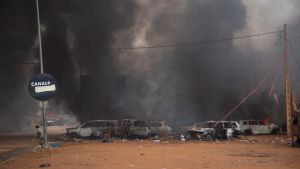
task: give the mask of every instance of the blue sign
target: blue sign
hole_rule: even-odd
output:
[[[45,73],[44,73],[33,76],[28,85],[28,89],[30,94],[34,99],[42,101],[46,101],[47,100],[56,94],[56,81],[54,77],[49,74]]]

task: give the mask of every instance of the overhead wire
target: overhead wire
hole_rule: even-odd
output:
[[[300,69],[300,65],[295,56],[295,54],[294,49],[292,44],[288,39],[289,47],[290,45],[292,55],[296,64],[298,68],[299,69]]]
[[[226,114],[222,119],[221,121],[225,120],[228,117],[242,104],[251,96],[262,86],[265,81],[267,77],[271,72],[270,72],[268,73],[267,73],[265,77],[263,79],[254,90],[253,90],[249,93],[248,94],[245,98],[244,97],[240,103],[239,103],[232,109],[227,113]],[[295,56],[294,49],[292,43],[288,40],[289,45],[291,49],[291,52],[295,62],[298,67],[298,69],[300,69],[300,65],[297,60]],[[277,78],[276,76],[273,82],[270,90],[269,95],[272,93],[274,87],[277,80]]]
[[[243,104],[247,99],[258,91],[264,83],[265,81],[271,73],[273,71],[271,70],[268,72],[267,72],[262,80],[252,91],[248,93],[249,94],[240,101],[242,102],[240,102],[235,106],[228,112],[226,114],[221,121],[223,121],[228,117],[238,108],[239,108],[239,106]],[[271,86],[270,90],[268,94],[270,96],[273,91],[278,79],[277,76],[278,78],[279,72],[279,64],[277,63],[276,65],[276,62],[273,66],[275,72],[274,79]]]
[[[220,42],[229,41],[247,38],[262,36],[270,34],[276,34],[284,31],[280,30],[279,31],[275,31],[267,32],[256,34],[246,35],[240,36],[236,36],[228,38],[219,39],[209,40],[200,41],[190,42],[174,43],[158,45],[142,46],[123,47],[119,47],[103,49],[89,48],[85,49],[77,48],[69,48],[69,50],[74,51],[106,51],[125,50],[134,50],[145,49],[164,48],[174,47],[183,46],[187,46],[205,44],[216,43]],[[20,50],[18,51],[22,51],[39,50],[34,48],[33,48],[31,49],[19,49]],[[11,50],[18,50],[18,49],[8,49]],[[0,49],[1,51],[1,47]]]
[[[281,30],[277,31],[275,31],[262,33],[249,35],[239,36],[228,38],[218,39],[212,40],[208,40],[192,42],[173,43],[169,44],[146,46],[127,47],[108,48],[107,50],[111,51],[114,50],[133,50],[146,49],[161,48],[165,48],[183,46],[187,46],[203,44],[216,43],[220,42],[229,41],[240,39],[255,37],[260,36],[271,34],[276,34],[280,32],[284,32]],[[77,50],[81,51],[88,50],[95,50],[95,51],[100,50],[102,49],[78,49],[74,48],[70,50]],[[103,48],[102,50],[104,50]]]
[[[300,40],[300,36],[298,36],[298,35],[294,33],[289,31],[288,34],[289,35],[299,40]]]
[[[241,99],[243,100],[235,106],[227,113],[226,114],[222,119],[221,121],[223,121],[228,117],[242,104],[251,96],[257,92],[257,91],[263,84],[271,72],[268,72],[260,82],[257,86],[256,88],[255,88],[249,93],[248,94],[245,98]]]
[[[220,42],[229,41],[247,38],[262,36],[272,34],[277,34],[283,32],[282,30],[279,30],[277,31],[266,32],[262,33],[249,35],[237,36],[229,38],[218,39],[212,40],[199,41],[193,42],[186,42],[160,45],[145,46],[127,47],[112,48],[104,49],[97,49],[93,48],[87,49],[73,48],[67,49],[70,51],[84,51],[82,52],[91,51],[98,51],[109,52],[113,51],[132,50],[148,49],[163,48],[176,47],[183,46],[181,47],[187,46],[205,44],[218,43]],[[38,50],[39,49],[31,48],[29,49],[4,49],[5,52],[7,52],[7,50],[22,51],[33,51],[37,52]],[[0,64],[4,64],[7,62],[0,62]],[[29,63],[32,64],[36,64],[34,63]],[[1,51],[1,47],[0,49]]]

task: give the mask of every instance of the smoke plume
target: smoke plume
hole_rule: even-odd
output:
[[[221,119],[252,90],[270,72],[265,83],[260,90],[235,112],[230,118],[236,120],[243,118],[273,118],[274,100],[268,94],[276,75],[279,79],[275,92],[282,96],[282,47],[280,35],[273,34],[265,36],[213,43],[193,44],[188,42],[197,42],[272,31],[281,30],[283,23],[287,23],[295,33],[299,28],[299,12],[295,11],[300,5],[297,1],[288,1],[283,7],[283,14],[276,18],[278,9],[283,3],[276,0],[273,7],[269,7],[269,1],[255,2],[232,0],[185,0],[160,0],[154,2],[150,0],[90,0],[86,2],[78,0],[42,0],[40,4],[40,11],[45,72],[52,74],[58,81],[58,95],[49,101],[48,112],[66,112],[75,114],[79,120],[135,118],[150,120],[168,120],[174,127],[197,121]],[[0,130],[6,131],[24,129],[24,126],[30,126],[31,119],[35,117],[40,108],[37,102],[30,98],[26,88],[27,83],[31,77],[39,72],[39,58],[38,54],[35,0],[1,1],[0,19],[2,24],[0,28],[1,70],[1,91]],[[291,72],[293,88],[297,82],[297,64],[292,61]],[[133,47],[163,46],[187,42],[188,45],[151,48],[129,49]],[[294,44],[294,53],[299,53],[299,48]],[[6,121],[16,121],[20,125],[16,126]],[[296,44],[298,40],[290,38],[291,43]]]

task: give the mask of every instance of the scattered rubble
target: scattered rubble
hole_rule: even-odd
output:
[[[52,165],[50,163],[47,163],[39,165],[40,168],[50,167]]]
[[[248,152],[246,153],[232,154],[231,155],[231,156],[235,156],[248,157],[271,157],[271,154],[269,153],[258,153],[252,152]]]

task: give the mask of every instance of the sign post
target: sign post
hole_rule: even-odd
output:
[[[33,98],[37,100],[42,101],[42,107],[43,125],[43,129],[44,147],[47,148],[48,148],[47,132],[47,126],[45,114],[45,107],[44,102],[56,94],[56,81],[54,77],[49,74],[45,73],[43,73],[35,76],[31,79],[28,85],[28,89],[30,94]]]
[[[55,94],[56,88],[56,83],[54,78],[50,75],[46,74],[44,74],[43,65],[42,45],[41,32],[40,24],[39,7],[39,0],[36,0],[37,19],[38,33],[39,46],[40,64],[40,72],[41,74],[36,76],[32,78],[28,86],[30,94],[36,99],[42,101],[42,106],[43,122],[44,142],[44,147],[48,149],[47,130],[47,126],[45,118],[45,108],[44,101],[46,100]],[[51,84],[51,78],[52,80],[53,78],[55,83]],[[43,82],[47,82],[47,83],[47,84],[42,84]],[[44,81],[37,81],[39,80],[46,80]],[[48,79],[46,79],[50,77],[50,80]],[[49,85],[48,82],[50,82],[50,84]]]

